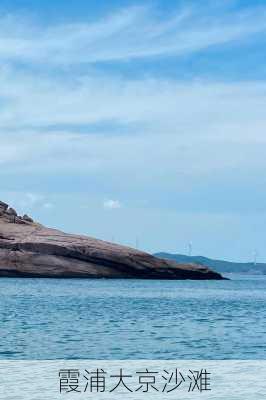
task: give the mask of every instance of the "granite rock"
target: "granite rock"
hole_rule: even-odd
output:
[[[171,261],[161,259],[144,252],[131,248],[81,235],[68,234],[55,229],[48,228],[34,221],[29,217],[18,217],[16,212],[10,215],[10,208],[5,207],[4,211],[0,216],[0,277],[38,277],[61,278],[126,278],[155,279],[193,279],[197,280],[210,279],[224,279],[221,275],[208,268],[197,265],[181,265]],[[11,215],[14,219],[10,220]]]

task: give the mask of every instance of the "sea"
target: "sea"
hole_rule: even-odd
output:
[[[173,360],[177,359],[190,360],[266,360],[266,276],[236,275],[227,275],[231,280],[217,281],[190,281],[128,280],[48,279],[0,278],[0,360],[129,360]]]

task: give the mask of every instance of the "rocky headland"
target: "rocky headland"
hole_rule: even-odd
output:
[[[132,248],[111,243],[81,235],[67,234],[55,229],[48,228],[34,221],[27,215],[19,216],[15,210],[4,202],[0,202],[0,277],[36,277],[59,278],[126,278],[155,279],[169,279],[173,280],[186,279],[204,280],[209,279],[224,279],[220,274],[208,268],[199,265],[179,264],[170,260],[164,260],[141,251]]]

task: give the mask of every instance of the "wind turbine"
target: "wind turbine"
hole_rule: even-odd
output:
[[[192,244],[191,240],[188,244],[188,256],[191,257],[192,253]]]
[[[258,265],[257,264],[257,259],[258,253],[256,249],[254,252],[254,266]]]

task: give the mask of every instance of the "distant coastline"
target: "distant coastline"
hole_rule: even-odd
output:
[[[266,275],[266,263],[255,263],[250,262],[244,263],[213,259],[207,257],[201,256],[191,256],[180,254],[173,254],[165,252],[154,253],[155,256],[168,260],[172,260],[178,263],[183,264],[183,263],[190,264],[195,264],[213,268],[220,273],[232,273],[260,275]]]

